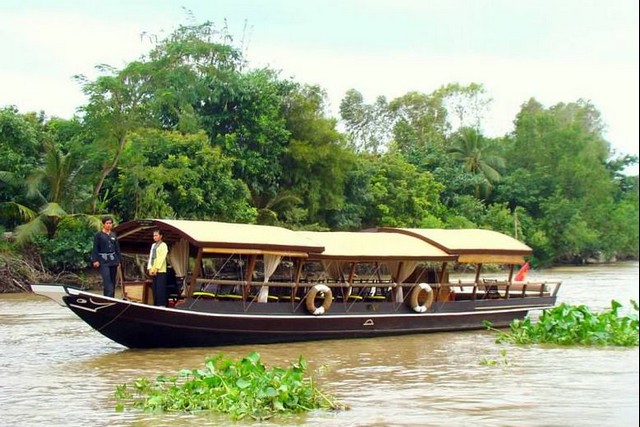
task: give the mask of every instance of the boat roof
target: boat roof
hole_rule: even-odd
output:
[[[164,241],[170,245],[183,238],[190,242],[194,247],[203,248],[209,253],[269,253],[298,256],[306,256],[310,253],[316,253],[323,252],[324,248],[294,231],[281,227],[250,224],[244,224],[206,221],[152,219],[154,220],[134,220],[123,223],[114,228],[123,252],[138,253],[147,253],[153,241],[152,236],[153,230],[157,228],[162,230],[164,234]]]
[[[532,254],[532,249],[516,239],[496,231],[480,229],[429,229],[384,227],[357,232],[339,232],[295,231],[275,226],[204,221],[158,219],[128,221],[115,227],[122,252],[147,254],[153,241],[151,232],[157,228],[163,231],[165,241],[170,245],[184,238],[190,243],[192,248],[202,248],[205,253],[275,254],[331,260],[372,261],[414,260],[419,261],[455,261],[463,263],[485,263],[520,264],[524,262],[524,256]]]
[[[469,263],[491,263],[520,264],[524,262],[524,256],[532,254],[532,249],[528,246],[514,238],[499,232],[483,229],[427,229],[405,228],[393,228],[381,227],[376,230],[383,233],[396,233],[414,237],[434,245],[447,253],[458,255],[458,262]]]
[[[310,258],[315,259],[338,260],[369,261],[417,260],[422,261],[454,261],[458,256],[450,254],[430,243],[418,238],[404,234],[380,232],[328,232],[298,231],[297,233],[325,248],[324,252],[310,254]]]

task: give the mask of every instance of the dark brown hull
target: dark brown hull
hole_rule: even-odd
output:
[[[496,327],[507,327],[512,320],[524,318],[529,310],[551,307],[555,304],[555,297],[535,297],[469,301],[435,302],[427,313],[417,313],[404,304],[385,302],[334,303],[327,313],[315,316],[307,312],[304,305],[280,302],[267,304],[217,301],[188,300],[177,308],[155,307],[78,291],[74,291],[62,298],[70,309],[93,328],[111,340],[130,348],[211,347],[229,345],[261,344],[332,339],[363,338],[448,331],[484,329],[486,320]]]

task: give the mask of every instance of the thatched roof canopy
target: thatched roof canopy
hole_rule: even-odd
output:
[[[347,232],[316,232],[301,231],[296,232],[326,248],[323,252],[310,255],[313,259],[356,261],[401,261],[405,260],[426,261],[444,261],[455,260],[456,256],[449,254],[435,246],[423,240],[401,234],[393,233]]]
[[[302,255],[321,252],[325,249],[293,231],[281,227],[247,224],[240,224],[209,221],[171,220],[155,220],[134,220],[119,225],[113,230],[117,233],[122,252],[134,253],[147,253],[153,241],[152,236],[153,230],[157,228],[162,230],[164,234],[164,240],[170,245],[181,239],[186,239],[192,247],[202,248],[211,253],[217,252],[268,253],[290,253]]]
[[[485,263],[520,264],[524,262],[523,257],[532,253],[532,249],[528,246],[514,238],[496,231],[480,229],[425,229],[403,228],[379,228],[378,231],[384,233],[396,233],[417,238],[434,245],[448,253],[458,255],[458,262],[469,263]]]

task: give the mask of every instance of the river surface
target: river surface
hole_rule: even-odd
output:
[[[67,309],[45,298],[30,294],[0,295],[0,426],[202,426],[206,425],[277,426],[637,426],[639,417],[639,348],[597,348],[542,346],[518,346],[495,344],[495,333],[488,331],[441,333],[398,337],[253,346],[166,350],[130,350],[110,341],[92,329]],[[243,357],[253,350],[258,351],[265,366],[287,367],[301,356],[305,358],[321,389],[350,406],[348,411],[330,412],[318,411],[288,418],[273,419],[265,422],[243,421],[232,423],[223,415],[152,414],[137,412],[115,413],[113,395],[116,386],[143,376],[153,380],[159,375],[173,375],[183,368],[193,369],[202,366],[206,357],[221,353],[234,358]],[[585,304],[595,312],[608,308],[614,299],[630,310],[630,299],[638,301],[638,262],[597,266],[569,267],[529,272],[529,278],[563,279],[558,302]],[[483,363],[487,360],[499,361],[495,367]]]

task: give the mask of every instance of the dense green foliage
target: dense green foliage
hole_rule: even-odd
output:
[[[133,408],[151,412],[188,412],[211,411],[228,414],[232,419],[237,420],[249,417],[263,421],[274,416],[304,412],[316,409],[332,410],[348,408],[328,395],[321,392],[313,378],[305,376],[307,369],[306,361],[301,357],[287,369],[276,367],[269,369],[261,362],[259,353],[253,352],[246,357],[234,361],[221,354],[206,359],[204,369],[182,370],[177,376],[171,377],[159,376],[154,383],[146,378],[139,378],[130,385],[124,384],[117,387],[115,394],[117,402],[116,410],[121,411],[127,408]]]
[[[381,96],[369,105],[355,88],[347,91],[340,105],[340,120],[327,115],[327,95],[322,88],[285,79],[272,69],[246,69],[246,60],[230,35],[209,23],[183,26],[155,44],[149,54],[120,68],[99,65],[100,75],[93,80],[77,76],[88,101],[71,120],[30,113],[22,114],[10,105],[0,109],[0,227],[16,233],[18,245],[36,241],[42,250],[55,252],[47,265],[56,270],[83,265],[83,258],[62,259],[63,243],[76,244],[57,236],[66,216],[84,217],[87,231],[99,228],[98,216],[109,213],[119,222],[142,218],[173,218],[273,224],[296,229],[353,230],[377,226],[461,228],[473,227],[493,229],[516,237],[534,249],[534,265],[638,258],[638,176],[625,176],[622,171],[639,160],[634,156],[616,156],[603,136],[605,125],[594,106],[582,100],[545,107],[532,98],[524,103],[514,121],[515,131],[501,138],[489,138],[482,134],[482,117],[490,102],[481,84],[447,84],[431,93],[410,92],[390,101]]]
[[[80,271],[89,266],[95,231],[88,227],[86,222],[76,217],[65,217],[59,225],[56,235],[52,238],[48,238],[44,236],[36,236],[33,243],[40,253],[43,264],[49,271],[65,272],[66,271]]]
[[[575,306],[564,303],[544,311],[535,323],[529,318],[513,321],[508,332],[499,331],[497,341],[503,343],[528,344],[536,344],[545,343],[563,345],[607,346],[638,346],[639,340],[638,305],[636,301],[631,301],[634,312],[624,314],[620,313],[621,304],[614,300],[611,304],[611,308],[600,313],[594,313],[585,305]]]

